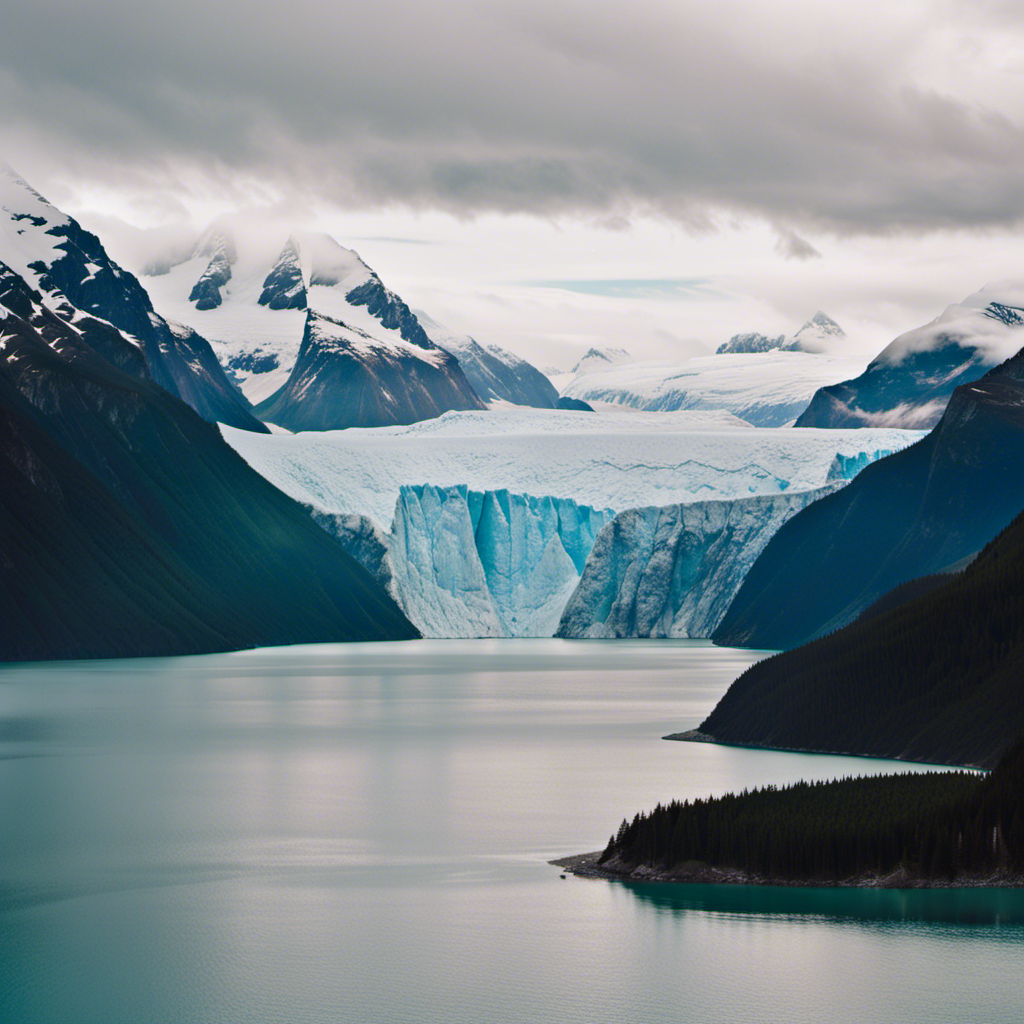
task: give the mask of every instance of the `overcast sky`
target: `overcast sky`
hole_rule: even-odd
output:
[[[584,344],[618,344],[643,357],[706,350],[738,330],[792,330],[820,306],[841,321],[867,352],[990,280],[1014,276],[1024,257],[1024,15],[1018,2],[786,0],[653,3],[551,0],[427,3],[422,0],[243,2],[4,1],[0,46],[0,145],[6,158],[50,198],[111,238],[127,259],[137,238],[124,226],[200,225],[222,210],[272,207],[284,220],[324,226],[361,252],[389,284],[449,325],[559,363]]]

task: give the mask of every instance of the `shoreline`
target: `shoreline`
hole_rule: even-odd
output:
[[[965,770],[986,773],[991,772],[992,768],[972,763],[951,764],[947,762],[904,758],[899,755],[893,755],[823,749],[783,747],[760,743],[747,743],[723,741],[696,728],[662,736],[663,740],[710,744],[747,749],[806,754],[853,757],[877,760],[899,761],[908,764],[917,764],[948,768],[952,770]]]
[[[799,880],[772,878],[749,874],[737,868],[722,868],[704,864],[691,863],[672,870],[659,871],[644,865],[633,867],[619,866],[612,861],[605,865],[597,865],[602,850],[551,860],[549,864],[577,877],[602,879],[610,881],[709,885],[736,885],[801,888],[927,889],[1024,888],[1024,876],[1000,874],[988,876],[964,876],[953,881],[916,876],[901,869],[885,876],[871,875],[856,876],[843,880],[803,879]]]

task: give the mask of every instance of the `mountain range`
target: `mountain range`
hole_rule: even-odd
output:
[[[495,346],[485,347],[466,335],[455,334],[424,314],[415,312],[355,253],[324,233],[294,232],[272,245],[267,235],[224,222],[215,222],[200,236],[190,252],[154,256],[147,265],[150,285],[162,308],[173,309],[182,320],[201,326],[243,391],[255,404],[258,417],[291,430],[323,430],[411,423],[455,410],[483,409],[492,400],[553,408],[558,394],[546,377],[523,359]]]

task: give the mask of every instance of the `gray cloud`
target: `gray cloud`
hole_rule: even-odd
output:
[[[0,60],[0,144],[71,180],[118,182],[135,195],[216,193],[249,202],[283,196],[322,197],[351,208],[397,203],[469,216],[492,211],[607,218],[622,224],[632,214],[657,214],[702,231],[724,218],[752,215],[809,229],[863,234],[1016,224],[1024,212],[1024,137],[1010,68],[995,67],[985,48],[1014,31],[1003,4],[991,3],[977,26],[966,4],[937,0],[873,4],[800,0],[677,4],[516,0],[427,4],[404,0],[352,4],[176,1],[143,5],[125,0],[39,0],[5,10]],[[949,38],[980,54],[971,93],[943,85]],[[782,255],[805,259],[814,249],[796,235],[781,237]]]
[[[783,227],[777,227],[778,236],[774,250],[786,259],[803,261],[809,259],[820,258],[822,254],[809,242],[791,230]]]

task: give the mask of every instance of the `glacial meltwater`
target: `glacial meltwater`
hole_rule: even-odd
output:
[[[0,1021],[10,1024],[446,1022],[1003,1022],[1024,1016],[1024,894],[1003,890],[877,891],[623,884],[561,877],[548,859],[602,847],[623,817],[662,801],[766,784],[908,768],[889,762],[666,742],[661,736],[697,725],[732,680],[759,656],[698,642],[505,640],[295,647],[194,658],[35,664],[0,667]]]

